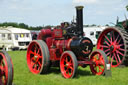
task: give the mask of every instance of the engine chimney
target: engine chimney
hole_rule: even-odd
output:
[[[81,6],[76,6],[76,15],[77,13],[76,17],[77,15],[76,19],[77,17],[76,21],[77,25],[77,29],[78,35],[82,37],[83,35],[83,8],[85,7]]]

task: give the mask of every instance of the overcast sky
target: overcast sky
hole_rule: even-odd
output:
[[[79,5],[83,5],[84,7],[84,24],[92,24],[103,25],[108,24],[111,22],[115,23],[116,21],[117,16],[119,16],[120,20],[124,20],[125,19],[124,15],[126,14],[128,17],[128,13],[125,8],[126,4],[128,4],[128,0],[0,0],[0,23],[5,22],[16,22],[20,23],[22,22],[29,25],[30,26],[34,26],[53,25],[57,25],[61,23],[59,22],[66,21],[70,22],[73,18],[73,16],[76,16],[75,6]]]

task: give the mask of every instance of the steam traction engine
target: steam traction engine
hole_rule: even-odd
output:
[[[27,63],[30,71],[35,74],[47,73],[51,65],[52,66],[60,66],[60,68],[62,75],[66,78],[70,78],[74,77],[75,74],[78,66],[87,67],[85,66],[90,65],[90,70],[91,68],[92,73],[98,75],[105,74],[106,68],[106,64],[108,64],[107,58],[104,52],[100,50],[95,50],[97,51],[92,52],[93,45],[91,40],[89,38],[85,37],[83,37],[83,10],[82,12],[83,6],[78,6],[76,7],[77,15],[77,21],[75,24],[74,22],[70,24],[66,22],[62,23],[61,22],[61,26],[58,26],[53,29],[54,30],[48,29],[42,29],[38,36],[38,40],[33,40],[29,45],[27,51]],[[91,53],[91,55],[89,54]],[[90,58],[89,56],[90,55]]]
[[[104,51],[108,57],[109,61],[109,62],[111,65],[111,67],[116,67],[122,65],[120,66],[125,65],[127,66],[128,64],[128,19],[125,20],[127,21],[120,22],[119,23],[117,19],[117,23],[116,26],[112,27],[109,27],[104,30],[103,30],[98,39],[97,45],[97,49],[100,49]]]
[[[12,62],[10,57],[6,51],[0,51],[0,85],[12,85],[13,77],[13,67]]]

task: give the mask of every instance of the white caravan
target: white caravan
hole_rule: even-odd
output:
[[[18,49],[17,50],[23,49],[27,49],[28,44],[32,41],[31,34],[29,30],[18,28],[10,27],[8,27],[4,28],[6,27],[1,27],[0,30],[0,48],[5,48],[6,50],[10,49],[14,50]]]
[[[89,37],[87,38],[91,39],[92,42],[94,46],[97,44],[97,40],[99,36],[99,35],[101,32],[102,31],[106,28],[108,27],[84,27],[84,29],[83,29],[85,37]]]

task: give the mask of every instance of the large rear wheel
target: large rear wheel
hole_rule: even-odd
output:
[[[116,67],[122,64],[126,61],[127,61],[128,55],[128,33],[123,29],[116,27],[110,27],[108,28],[107,28],[104,30],[103,31],[100,35],[97,42],[97,49],[100,49],[104,51],[109,58],[109,62],[111,65],[111,67]]]
[[[44,41],[40,40],[33,40],[29,45],[27,51],[27,64],[29,68],[30,71],[35,74],[47,73],[47,72],[49,68],[49,61],[50,63],[49,58],[49,51],[47,45]]]

